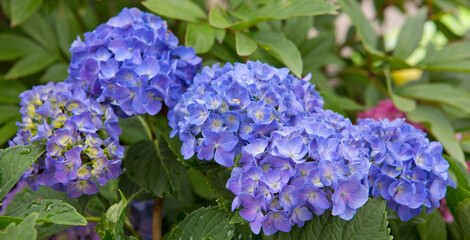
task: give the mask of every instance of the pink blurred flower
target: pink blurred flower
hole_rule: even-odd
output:
[[[396,108],[393,103],[392,100],[389,99],[385,100],[380,100],[378,106],[365,111],[359,112],[357,114],[357,118],[363,119],[367,118],[371,118],[377,120],[388,118],[389,120],[393,120],[399,118],[404,118],[406,117],[405,113]],[[406,121],[415,127],[421,130],[426,131],[426,130],[423,125],[422,125],[418,123],[413,123],[406,120]]]

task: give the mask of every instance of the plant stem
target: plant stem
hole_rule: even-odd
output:
[[[153,136],[151,129],[150,129],[148,124],[143,117],[139,115],[138,117],[137,115],[137,118],[141,123],[147,134],[150,140],[151,138],[152,140],[152,134]]]
[[[162,216],[163,200],[165,199],[161,198],[156,198],[154,201],[153,213],[152,230],[153,239],[156,240],[161,240],[162,238],[162,219],[161,214]]]

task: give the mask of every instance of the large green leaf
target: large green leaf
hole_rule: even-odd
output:
[[[464,235],[466,239],[470,239],[470,230],[469,232],[470,226],[470,199],[466,199],[458,205],[456,210],[455,213],[455,219],[462,231],[461,231]]]
[[[217,9],[213,8],[209,15],[209,23],[214,26],[220,28],[230,28],[236,30],[240,30],[248,28],[257,24],[263,21],[278,19],[276,20],[286,19],[291,17],[310,16],[333,13],[337,7],[323,0],[277,0],[275,1],[267,1],[267,4],[255,11],[250,12],[248,16],[244,16],[245,19],[239,20],[232,20],[225,14],[220,13]]]
[[[450,166],[449,168],[454,174],[456,178],[457,182],[455,182],[455,184],[463,188],[470,190],[470,175],[468,171],[464,165],[460,162],[446,155],[444,155],[444,157],[448,162]]]
[[[57,82],[61,82],[66,80],[69,75],[67,71],[68,65],[62,62],[58,62],[54,64],[49,66],[39,80],[40,83]]]
[[[304,42],[308,35],[309,31],[313,26],[313,17],[311,16],[304,16],[300,17],[294,17],[286,19],[285,27],[284,28],[284,32],[287,38],[291,40],[292,42],[298,46]]]
[[[20,224],[16,225],[15,223],[11,223],[3,232],[0,232],[0,239],[11,240],[19,240],[32,239],[36,239],[37,233],[36,228],[35,230],[34,226],[38,217],[38,213],[32,213],[23,220]]]
[[[59,1],[57,9],[54,17],[54,26],[57,39],[59,47],[65,55],[70,59],[71,55],[69,51],[71,43],[73,42],[80,33],[80,26],[76,16],[66,1]],[[62,81],[66,79],[62,79]]]
[[[113,205],[104,213],[103,213],[99,222],[95,229],[95,231],[102,239],[107,240],[127,240],[136,239],[133,237],[125,236],[123,228],[124,214],[125,209],[127,205],[127,201],[123,194],[120,192],[121,197],[121,201]]]
[[[421,10],[415,15],[407,19],[400,31],[395,49],[392,55],[399,58],[405,59],[417,48],[421,40],[427,15],[426,16],[427,11]]]
[[[195,49],[196,53],[205,53],[209,51],[214,43],[215,39],[213,27],[206,23],[189,23],[187,26],[185,38],[185,45],[191,47]]]
[[[458,205],[467,199],[470,199],[470,191],[460,186],[457,186],[457,188],[453,188],[449,187],[447,189],[446,198],[446,202],[449,209],[453,215],[456,214]]]
[[[34,161],[41,156],[44,151],[44,147],[42,146],[28,145],[30,146],[17,146],[8,148],[0,151],[0,199],[1,201],[4,197],[17,182],[25,171],[29,168]]]
[[[152,11],[160,15],[172,18],[183,20],[190,22],[199,22],[207,17],[206,13],[196,4],[189,0],[148,0],[141,3],[145,6]]]
[[[430,125],[430,131],[438,141],[440,141],[447,153],[462,164],[464,166],[466,166],[464,155],[463,151],[460,145],[455,136],[455,133],[453,129],[451,124],[445,115],[439,109],[432,107],[428,106],[418,105],[414,111],[407,113],[407,117],[410,121],[415,122],[419,122],[426,123]]]
[[[11,1],[11,24],[12,26],[16,26],[20,24],[26,20],[39,9],[43,2],[43,0],[13,0],[15,1]]]
[[[338,3],[340,4],[341,8],[351,19],[354,25],[355,26],[364,46],[369,50],[376,50],[378,45],[378,39],[377,35],[370,22],[364,15],[357,1],[355,0],[339,0]]]
[[[248,36],[245,34],[240,32],[236,32],[236,48],[238,55],[243,56],[247,56],[251,54],[255,51],[257,47],[257,43]]]
[[[31,52],[38,52],[42,50],[38,45],[29,39],[17,34],[2,33],[0,36],[0,45],[2,49],[0,52],[0,61],[9,60],[13,60],[28,54]]]
[[[434,211],[427,215],[426,215],[424,210],[421,216],[425,221],[424,223],[417,224],[417,229],[419,233],[420,237],[421,240],[435,240],[433,239],[446,240],[447,238],[447,232],[446,225],[441,215],[437,209],[434,210]]]
[[[336,216],[332,216],[330,212],[326,212],[320,216],[314,216],[312,220],[308,220],[302,228],[295,227],[288,233],[279,233],[278,240],[308,240],[333,239],[338,240],[342,239],[346,240],[361,239],[372,239],[376,240],[383,239],[393,239],[390,235],[390,231],[387,227],[387,213],[385,210],[386,202],[379,198],[368,201],[363,207],[359,208],[354,217],[348,221],[342,219]]]
[[[6,208],[5,213],[7,215],[19,208],[23,206],[29,205],[31,202],[43,199],[52,199],[61,200],[64,202],[69,204],[76,209],[82,213],[84,209],[80,205],[78,199],[71,199],[67,197],[65,192],[55,190],[49,187],[44,186],[40,186],[36,192],[29,187],[24,187],[16,193]]]
[[[456,108],[466,113],[470,113],[470,93],[467,89],[455,87],[449,84],[443,83],[420,83],[418,84],[410,84],[398,89],[397,93],[403,96],[416,99],[437,102],[447,104]]]
[[[184,175],[185,169],[182,164],[178,161],[173,153],[169,148],[167,143],[163,138],[159,137],[156,143],[146,140],[138,142],[131,146],[124,161],[124,164],[128,172],[128,175],[130,179],[139,184],[149,192],[159,197],[163,197],[165,193],[176,195],[181,186],[182,179]]]
[[[33,39],[40,44],[51,53],[57,53],[58,51],[56,38],[53,30],[50,23],[40,14],[37,12],[31,16],[28,20],[22,23],[19,27],[27,34]]]
[[[20,223],[24,220],[23,218],[13,217],[2,215],[0,215],[0,230],[2,230],[6,228],[10,223],[16,223],[16,224]]]
[[[17,131],[18,125],[17,127],[16,122],[20,119],[15,119],[17,118],[13,119],[12,119],[0,127],[0,146],[5,144],[9,140],[14,137]]]
[[[204,208],[199,209],[186,216],[184,220],[177,225],[172,231],[168,237],[167,240],[190,239],[198,240],[207,239],[232,239],[234,235],[234,226],[228,223],[228,217],[224,211],[218,209],[215,205],[214,207]]]
[[[56,60],[56,56],[50,54],[50,53],[43,51],[38,52],[34,52],[24,57],[15,63],[4,76],[5,79],[15,79],[33,74],[38,72],[44,69]]]
[[[261,31],[251,34],[252,39],[254,40],[263,48],[278,60],[287,66],[296,76],[301,77],[302,73],[302,61],[300,53],[296,45],[286,38],[282,33],[274,32],[268,32]]]
[[[428,49],[426,56],[420,64],[426,66],[430,68],[434,68],[438,67],[443,64],[448,64],[450,65],[454,63],[459,62],[470,59],[470,51],[467,50],[470,49],[470,41],[461,41],[463,42],[452,43],[446,46],[440,50],[436,51],[432,49]]]
[[[61,200],[53,199],[46,199],[42,200],[34,201],[33,202],[15,209],[7,214],[12,217],[17,217],[24,218],[29,215],[33,213],[39,213],[38,218],[38,222],[48,222],[63,225],[86,225],[87,222],[83,216],[79,214],[75,208]]]

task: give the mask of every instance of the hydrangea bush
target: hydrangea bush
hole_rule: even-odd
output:
[[[216,6],[200,1],[146,0],[141,4],[161,17],[124,3],[98,3],[89,5],[74,1],[51,4],[26,0],[22,4],[7,0],[1,3],[1,11],[18,30],[0,34],[0,44],[7,50],[0,52],[0,61],[20,58],[0,79],[20,78],[19,88],[13,83],[0,92],[0,129],[0,144],[9,144],[0,153],[0,239],[315,239],[319,238],[364,239],[429,239],[470,239],[465,227],[469,224],[470,176],[466,160],[470,91],[458,82],[466,71],[468,42],[463,42],[442,46],[442,35],[450,41],[464,37],[465,23],[458,29],[449,25],[453,12],[437,3],[411,4],[416,8],[426,8],[407,18],[399,34],[378,36],[355,0],[340,0],[333,4],[324,0],[268,1],[228,1]],[[335,11],[348,16],[353,25],[342,43],[333,25]],[[378,16],[390,5],[375,3]],[[459,18],[465,19],[466,5],[455,5],[462,13]],[[34,75],[49,65],[42,78]],[[46,23],[54,19],[53,29]],[[455,81],[443,81],[442,75]],[[122,11],[109,14],[117,7]]]

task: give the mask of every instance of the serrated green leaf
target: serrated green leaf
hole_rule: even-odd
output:
[[[434,211],[427,215],[423,212],[421,216],[425,221],[424,223],[418,224],[417,225],[417,229],[419,233],[420,237],[421,240],[435,240],[433,239],[446,240],[447,238],[447,232],[446,225],[441,215],[437,209],[434,210]]]
[[[185,45],[189,47],[193,47],[197,53],[205,53],[209,51],[214,43],[215,39],[213,28],[212,26],[206,23],[189,23],[187,26],[185,38]]]
[[[0,239],[11,240],[19,240],[32,239],[36,239],[37,233],[36,228],[35,230],[34,226],[38,217],[38,213],[32,213],[23,220],[20,224],[16,225],[15,223],[11,223],[3,232],[0,232]]]
[[[230,28],[236,30],[244,30],[261,22],[271,20],[280,20],[292,17],[307,16],[312,16],[326,14],[330,14],[334,12],[336,8],[334,5],[323,0],[287,0],[281,1],[277,1],[269,1],[262,7],[256,11],[252,11],[248,15],[244,15],[242,20],[235,20],[215,9],[212,9],[209,15],[209,23],[214,26],[220,28]]]
[[[29,39],[23,36],[16,34],[2,33],[0,36],[0,46],[2,46],[2,51],[0,51],[0,61],[13,60],[26,55],[32,52],[39,52],[43,50],[35,43]]]
[[[466,164],[463,151],[460,145],[455,136],[455,132],[453,129],[451,124],[445,115],[439,109],[432,107],[428,106],[418,105],[414,111],[407,113],[407,119],[413,122],[422,122],[430,124],[430,131],[438,141],[440,141],[447,153],[462,164],[464,167]]]
[[[457,210],[458,205],[462,202],[467,199],[470,199],[470,190],[468,190],[460,186],[457,186],[457,188],[448,187],[447,190],[446,197],[445,197],[447,205],[452,214],[455,215]]]
[[[279,232],[278,240],[313,240],[334,239],[338,240],[342,239],[346,240],[363,239],[375,239],[373,240],[384,239],[391,240],[390,230],[387,227],[387,213],[385,210],[386,202],[382,199],[370,199],[364,206],[359,209],[351,220],[347,221],[336,216],[332,216],[330,212],[326,212],[320,216],[314,216],[312,220],[307,221],[302,228],[295,227],[288,233]]]
[[[364,15],[357,1],[355,0],[339,0],[338,2],[342,9],[350,18],[355,26],[364,46],[369,50],[376,50],[378,45],[378,37],[370,22]]]
[[[257,47],[257,43],[248,36],[243,33],[239,32],[236,32],[236,48],[238,55],[243,56],[247,56],[251,54],[255,51]]]
[[[20,223],[24,220],[23,218],[13,217],[2,215],[0,215],[0,230],[2,230],[6,228],[10,223],[16,223],[16,224]]]
[[[5,79],[15,79],[33,74],[38,72],[44,69],[56,60],[56,56],[52,55],[49,53],[43,51],[41,52],[35,52],[25,56],[14,64],[4,76]]]
[[[19,146],[11,147],[6,149],[0,150],[0,199],[1,201],[10,190],[18,181],[22,175],[31,165],[35,160],[41,156],[44,151],[44,146],[27,145],[29,146]]]
[[[190,22],[199,22],[207,18],[206,13],[196,4],[189,0],[148,0],[141,3],[150,10],[158,14],[166,17],[178,19],[183,20]]]
[[[214,200],[215,196],[211,191],[206,179],[203,174],[202,174],[198,171],[190,168],[189,173],[189,180],[191,187],[195,194],[204,199],[210,200]]]
[[[50,23],[48,23],[46,19],[40,14],[37,12],[31,16],[28,20],[24,22],[19,26],[24,32],[50,52],[53,53],[57,53],[58,51],[56,39],[52,28]]]
[[[119,188],[123,193],[126,197],[127,195],[130,201],[134,200],[139,201],[145,201],[155,199],[156,197],[148,192],[138,184],[131,180],[128,176],[127,171],[125,171],[120,175],[119,180]]]
[[[86,225],[87,222],[83,216],[79,214],[75,208],[61,200],[53,199],[54,200],[47,199],[43,200],[33,201],[33,202],[15,209],[7,214],[12,217],[17,217],[24,218],[29,215],[33,213],[39,213],[38,218],[38,222],[43,222],[41,223],[49,222],[62,225]]]
[[[397,93],[403,96],[416,99],[437,102],[447,104],[453,107],[457,108],[463,112],[470,113],[470,93],[466,89],[462,88],[455,87],[449,84],[443,83],[420,83],[416,84],[410,84],[398,89]]]
[[[423,34],[424,28],[424,24],[426,20],[427,15],[427,10],[421,10],[415,15],[407,19],[400,31],[395,49],[392,55],[399,58],[405,59],[417,48],[421,40]]]
[[[207,208],[202,208],[197,210],[186,216],[184,220],[177,225],[172,231],[168,237],[167,240],[190,239],[232,239],[234,235],[234,226],[228,223],[228,217],[224,211],[218,209],[218,207],[211,207]]]
[[[39,9],[43,2],[43,0],[13,0],[15,1],[11,1],[11,24],[12,26],[16,26],[20,24],[26,20]]]
[[[263,48],[273,56],[287,66],[296,76],[301,77],[303,68],[301,56],[299,51],[295,44],[286,38],[282,33],[274,32],[260,32],[262,31],[251,34],[252,39],[254,40]]]
[[[125,236],[123,226],[124,216],[124,212],[127,205],[127,201],[122,192],[120,192],[121,200],[120,202],[113,205],[104,213],[103,213],[99,222],[94,231],[103,239],[108,240],[130,240],[135,238],[131,236]]]
[[[470,226],[470,199],[467,199],[458,204],[458,205],[455,211],[455,216],[454,218],[460,227],[461,231],[465,237],[466,239],[470,239],[470,230],[469,232]]]
[[[124,164],[128,172],[129,178],[139,184],[149,192],[159,197],[163,197],[165,193],[176,195],[181,186],[182,178],[184,177],[185,169],[183,165],[178,161],[166,142],[162,137],[159,137],[156,143],[146,140],[138,142],[131,146],[124,160]]]
[[[5,213],[7,216],[16,209],[29,204],[34,201],[45,199],[52,199],[61,200],[66,203],[70,204],[70,205],[78,210],[78,211],[83,212],[84,210],[79,204],[77,199],[71,199],[67,197],[65,192],[55,190],[49,187],[44,186],[40,186],[36,192],[29,187],[24,187],[16,193],[6,208]]]

